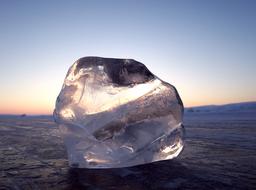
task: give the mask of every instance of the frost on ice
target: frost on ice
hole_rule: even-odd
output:
[[[69,70],[66,77],[61,91],[56,101],[56,107],[54,113],[55,120],[58,124],[66,145],[68,153],[69,163],[71,167],[87,168],[109,168],[133,166],[157,161],[171,159],[177,156],[181,151],[183,147],[183,136],[184,130],[182,125],[183,109],[183,105],[181,100],[175,87],[163,81],[149,71],[143,64],[132,59],[121,59],[94,57],[84,57],[75,62]]]

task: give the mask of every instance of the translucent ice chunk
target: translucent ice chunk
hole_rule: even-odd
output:
[[[161,80],[153,74],[141,63],[131,59],[119,59],[95,57],[84,57],[75,62],[69,70],[66,77],[61,91],[57,99],[54,114],[55,121],[58,123],[67,148],[70,166],[82,168],[104,168],[125,167],[143,164],[161,160],[171,159],[177,156],[181,151],[183,147],[183,128],[182,124],[183,110],[183,105],[176,89],[171,85]]]

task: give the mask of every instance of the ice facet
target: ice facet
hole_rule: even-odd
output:
[[[68,151],[69,164],[73,167],[86,168],[105,168],[124,167],[138,165],[163,160],[171,159],[177,156],[181,151],[183,147],[183,139],[184,131],[182,123],[183,111],[183,105],[181,100],[175,87],[161,80],[150,72],[145,65],[132,59],[121,59],[94,57],[84,57],[75,62],[70,68],[67,74],[61,91],[56,101],[56,107],[54,113],[55,120],[58,124]]]

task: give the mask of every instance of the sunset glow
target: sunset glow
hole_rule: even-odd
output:
[[[78,58],[86,56],[94,56],[124,58],[131,58],[143,63],[157,76],[176,87],[186,107],[214,104],[224,104],[237,102],[256,101],[255,75],[256,71],[256,25],[255,21],[256,13],[254,8],[255,2],[251,1],[246,3],[239,1],[214,1],[214,7],[211,1],[186,1],[186,3],[178,1],[127,1],[123,2],[115,1],[79,1],[71,2],[61,1],[37,2],[31,1],[27,4],[17,1],[5,1],[1,3],[0,12],[1,41],[0,46],[0,79],[1,83],[0,114],[52,114],[55,106],[55,102],[61,88],[68,69]],[[139,96],[137,91],[130,94],[135,98]],[[116,102],[109,102],[110,105]]]

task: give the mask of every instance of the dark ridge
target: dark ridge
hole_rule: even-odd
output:
[[[244,111],[251,112],[256,112],[256,102],[241,102],[239,103],[233,103],[221,105],[212,105],[198,106],[185,108],[185,111],[188,112],[246,112]]]

